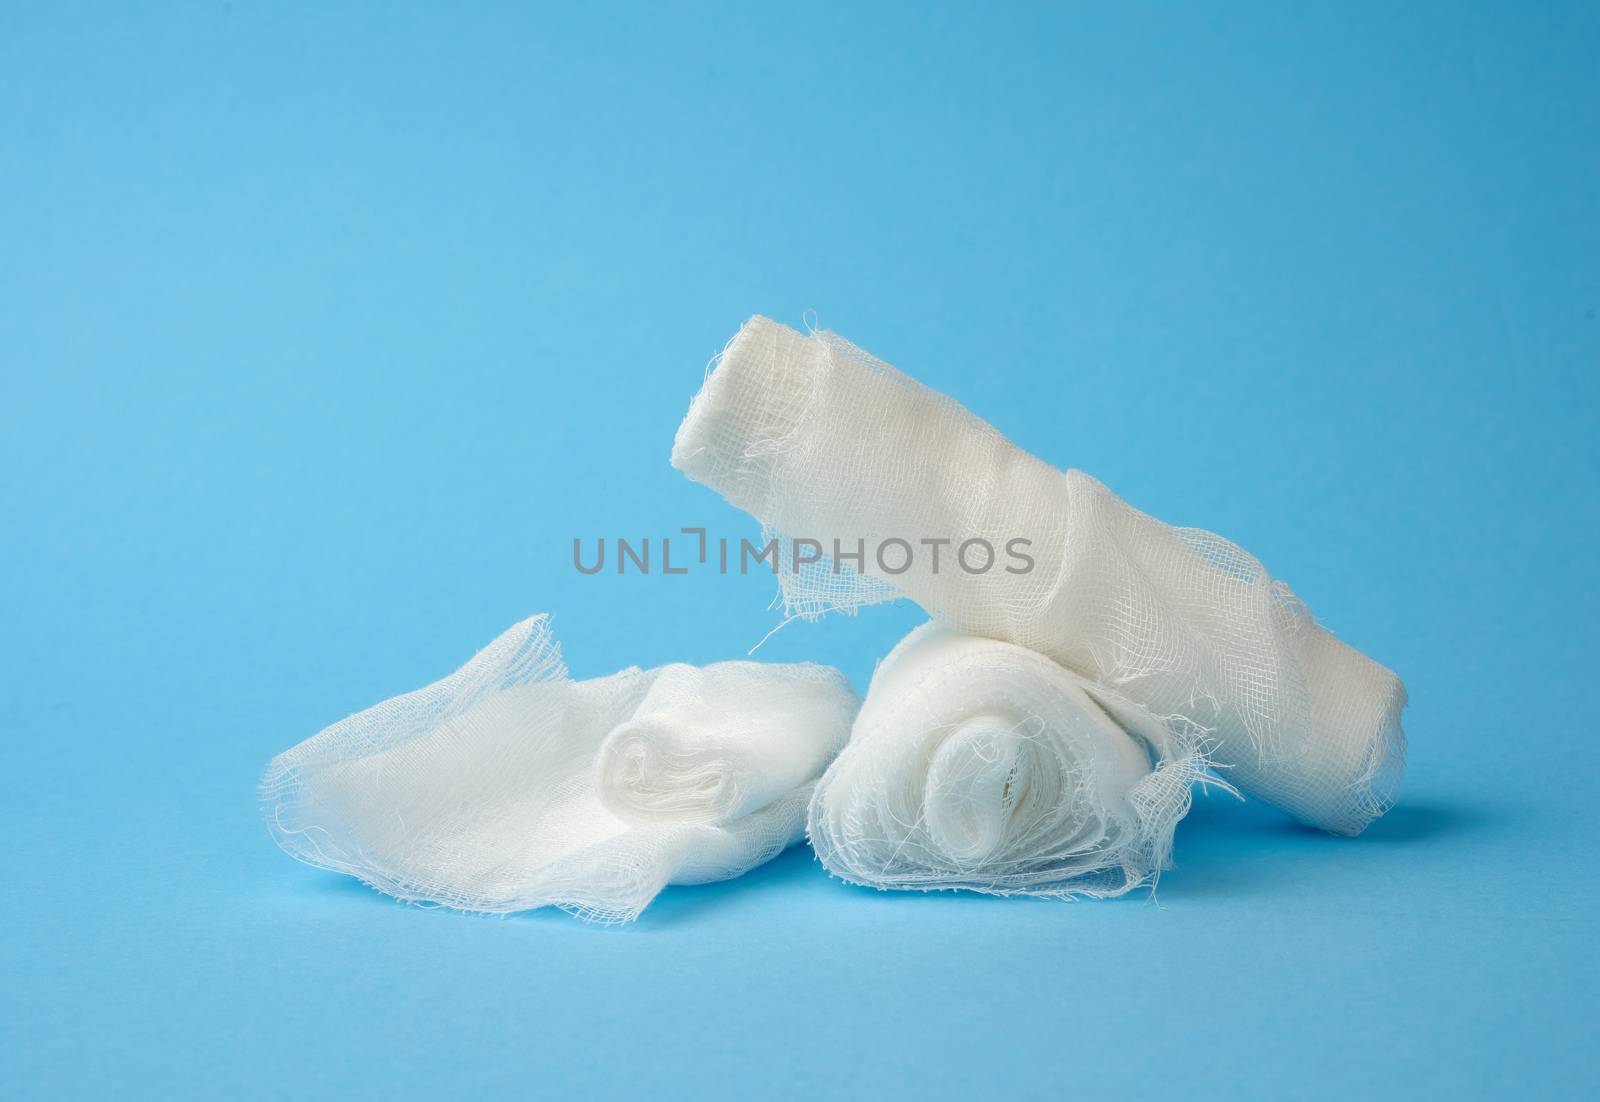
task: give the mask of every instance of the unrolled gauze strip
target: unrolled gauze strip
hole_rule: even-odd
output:
[[[1317,626],[1302,603],[1244,550],[1207,531],[1171,527],[1132,508],[1088,474],[1057,470],[1020,449],[963,407],[826,331],[807,335],[757,316],[727,346],[678,431],[671,462],[783,536],[785,600],[791,611],[809,615],[905,594],[950,629],[1028,646],[1163,715],[1183,714],[1216,733],[1212,756],[1235,785],[1317,827],[1355,834],[1390,805],[1402,771],[1404,687],[1395,675]],[[806,564],[792,540],[813,540],[827,553],[823,561]]]
[[[511,912],[554,904],[598,921],[630,921],[669,883],[704,883],[738,876],[799,841],[814,780],[842,745],[859,702],[841,674],[828,666],[729,662],[698,668],[677,664],[577,682],[570,680],[544,616],[514,625],[452,676],[426,688],[392,699],[338,723],[272,760],[262,784],[263,811],[272,834],[286,851],[307,863],[347,873],[402,899],[486,912]]]
[[[808,816],[808,834],[821,863],[844,880],[882,888],[967,889],[996,894],[1114,896],[1150,880],[1169,863],[1174,827],[1190,807],[1191,783],[1202,775],[1201,733],[1183,719],[1168,720],[1107,692],[1038,653],[1012,644],[960,635],[929,624],[912,632],[879,665],[847,746],[817,784]]]

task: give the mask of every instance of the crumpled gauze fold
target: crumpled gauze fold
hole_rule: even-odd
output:
[[[1150,882],[1169,864],[1175,824],[1189,811],[1192,783],[1204,774],[1203,734],[1182,719],[1169,720],[1107,692],[1037,652],[1002,642],[955,634],[930,623],[911,632],[878,666],[847,746],[816,785],[806,827],[816,855],[828,870],[846,881],[884,889],[964,889],[1006,895],[1109,897]]]
[[[668,884],[706,883],[739,876],[800,840],[813,782],[844,743],[859,702],[841,673],[821,665],[730,662],[700,668],[679,664],[571,681],[545,615],[515,624],[450,677],[347,718],[273,759],[261,784],[262,809],[271,833],[284,850],[306,863],[351,875],[400,899],[497,914],[554,905],[599,922],[631,921]]]
[[[780,581],[788,612],[808,616],[905,595],[953,631],[1001,640],[1037,651],[1160,715],[1182,714],[1215,734],[1212,758],[1236,787],[1326,831],[1355,835],[1392,804],[1403,767],[1405,689],[1396,675],[1319,627],[1291,590],[1244,550],[1209,531],[1172,527],[1133,508],[1092,477],[1076,470],[1060,471],[1022,450],[968,410],[827,331],[804,334],[756,316],[726,346],[676,434],[672,465],[759,519],[766,534],[784,540]],[[985,573],[961,570],[952,559],[968,539],[988,540],[997,559]],[[794,538],[818,541],[826,555],[813,563],[792,552]],[[897,539],[917,552],[907,570],[899,546],[880,563],[873,549]],[[1031,570],[1007,553],[1012,540],[1034,561]],[[974,544],[967,560],[981,567],[985,553]],[[939,562],[922,541],[944,541]]]

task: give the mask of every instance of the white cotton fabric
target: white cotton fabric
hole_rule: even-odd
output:
[[[1161,715],[1181,714],[1216,734],[1212,757],[1237,787],[1324,830],[1354,835],[1390,806],[1403,768],[1405,688],[1394,674],[1320,628],[1300,601],[1245,551],[1212,532],[1169,526],[1134,509],[1086,473],[1058,470],[1021,450],[966,409],[825,330],[806,335],[756,316],[729,343],[678,431],[672,464],[758,518],[768,534],[781,534],[785,568],[779,576],[789,612],[807,616],[906,595],[954,631],[1007,641],[1041,653]],[[971,538],[988,540],[997,553],[992,570],[974,574],[951,566],[952,553]],[[873,549],[898,538],[918,551],[909,570],[892,574],[905,557],[896,548],[885,569]],[[790,538],[816,539],[828,554],[822,561],[797,567]],[[1035,563],[1026,573],[1005,551],[1020,538]],[[938,570],[922,540],[946,540]],[[842,558],[860,550],[866,552],[860,570]]]
[[[544,615],[512,626],[452,676],[349,717],[272,760],[262,784],[262,808],[270,830],[283,849],[306,863],[352,875],[398,898],[482,912],[510,912],[555,905],[600,922],[630,921],[668,884],[703,883],[737,877],[799,841],[814,781],[844,742],[859,702],[840,672],[826,666],[727,662],[700,668],[678,664],[581,681],[570,680]]]
[[[912,632],[878,666],[847,746],[816,785],[806,827],[816,854],[829,871],[847,881],[880,888],[972,890],[995,894],[1104,897],[1118,895],[1150,881],[1169,863],[1174,827],[1190,807],[1192,783],[1205,769],[1197,732],[1184,720],[1169,721],[1107,692],[1042,655],[1012,644],[956,634],[930,623]]]

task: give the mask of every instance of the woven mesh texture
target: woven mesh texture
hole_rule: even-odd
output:
[[[1204,530],[1173,527],[1139,512],[1084,472],[1058,470],[1023,451],[965,408],[828,332],[803,334],[758,316],[744,326],[723,352],[677,433],[672,464],[756,517],[767,531],[819,541],[829,558],[779,575],[789,613],[812,616],[905,595],[953,631],[1014,643],[1039,652],[1160,715],[1182,715],[1214,733],[1213,759],[1240,789],[1322,829],[1352,835],[1391,805],[1402,772],[1404,687],[1395,675],[1320,628],[1291,590],[1237,545]],[[951,564],[958,547],[977,538],[997,551],[992,569],[974,573]],[[890,573],[872,551],[892,540],[904,540],[918,551],[908,570]],[[1003,553],[1015,540],[1024,540],[1031,570]],[[938,565],[924,541],[941,541]],[[860,563],[846,557],[865,547]]]
[[[974,890],[994,894],[1101,897],[1119,895],[1154,878],[1170,859],[1174,827],[1190,807],[1191,784],[1205,769],[1197,732],[1181,719],[1173,725],[1128,701],[1117,701],[1120,724],[1090,695],[1091,683],[1038,653],[1011,644],[954,634],[929,623],[913,632],[879,665],[847,746],[817,785],[808,816],[808,834],[819,859],[835,876],[878,888]]]
[[[570,680],[545,616],[512,626],[451,677],[349,717],[272,760],[262,783],[262,808],[272,835],[288,853],[307,863],[352,875],[398,898],[484,912],[508,912],[554,905],[603,923],[632,920],[667,883],[701,883],[736,877],[800,840],[812,784],[846,739],[858,702],[842,675],[827,666],[729,662],[701,668],[672,665],[578,682]]]

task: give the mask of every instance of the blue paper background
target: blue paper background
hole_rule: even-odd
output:
[[[6,795],[1,799],[0,1096],[278,1098],[631,1091],[657,1097],[1128,1093],[1183,1097],[1594,1096],[1595,1072],[1597,377],[1600,366],[1600,18],[1594,5],[861,6],[612,8],[176,5],[151,9],[6,4],[0,16],[0,656]],[[1078,905],[865,892],[827,878],[802,847],[737,883],[667,892],[635,927],[594,929],[556,912],[494,921],[409,908],[280,855],[258,821],[253,786],[268,757],[347,713],[445,674],[518,617],[550,610],[574,672],[739,656],[773,625],[770,578],[579,577],[569,565],[571,537],[658,535],[692,523],[741,536],[747,520],[667,467],[670,439],[709,358],[752,311],[797,324],[808,307],[827,325],[954,396],[1052,463],[1086,468],[1145,510],[1234,537],[1289,581],[1331,627],[1408,679],[1411,761],[1404,803],[1360,840],[1334,840],[1213,795],[1185,823],[1158,898]],[[862,687],[875,661],[919,616],[901,606],[779,633],[763,657],[834,661]]]

